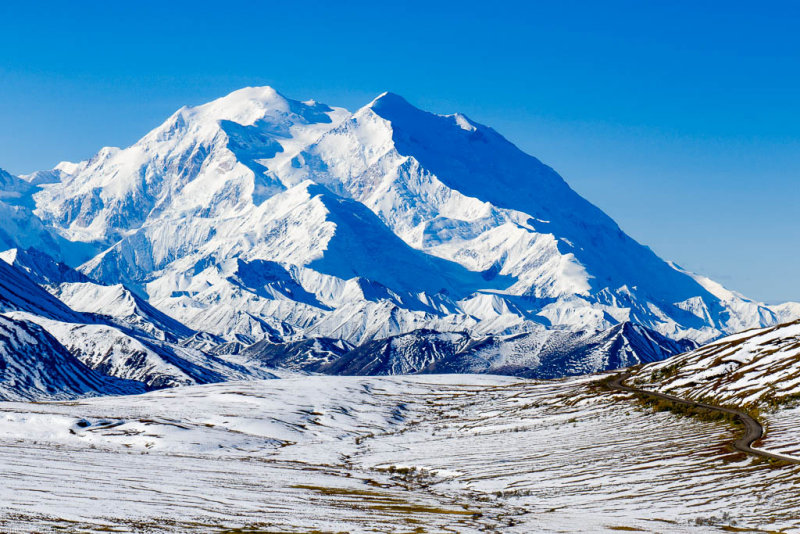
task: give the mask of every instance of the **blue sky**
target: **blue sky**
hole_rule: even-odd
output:
[[[800,300],[800,153],[800,7],[790,2],[495,2],[404,2],[390,7],[374,2],[78,2],[0,3],[0,166],[18,174],[51,167],[59,161],[85,159],[103,145],[130,145],[183,104],[199,104],[246,85],[272,85],[288,96],[357,108],[384,90],[392,90],[422,108],[443,113],[460,111],[498,131],[560,172],[575,189],[609,213],[627,232],[666,258],[705,274],[749,296],[767,301]]]

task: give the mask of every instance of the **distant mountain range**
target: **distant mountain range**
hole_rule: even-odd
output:
[[[659,360],[743,329],[765,327],[800,318],[800,304],[763,305],[665,261],[624,233],[607,215],[573,191],[555,171],[513,145],[495,131],[460,114],[438,115],[419,110],[399,96],[387,92],[354,113],[315,102],[290,100],[269,87],[243,89],[202,106],[182,108],[130,148],[102,148],[92,159],[18,177],[0,171],[0,264],[1,355],[9,362],[32,358],[31,345],[47,346],[48,365],[31,364],[40,397],[126,390],[269,376],[274,368],[341,374],[385,374],[431,372],[490,372],[535,377],[558,377]],[[14,363],[15,386],[9,386],[11,371],[4,371],[1,393],[26,389],[25,365]],[[81,384],[56,375],[48,385],[45,370],[69,365],[73,377],[90,368]]]

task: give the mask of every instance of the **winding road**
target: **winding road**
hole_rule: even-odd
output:
[[[685,405],[734,415],[743,423],[745,431],[743,435],[733,441],[733,447],[737,450],[752,455],[767,459],[795,464],[800,464],[800,459],[754,448],[751,446],[763,437],[764,433],[763,426],[754,418],[745,412],[731,408],[723,407],[684,399],[675,396],[628,386],[624,381],[631,376],[629,371],[615,376],[608,382],[608,386],[612,389],[625,392],[636,393]]]

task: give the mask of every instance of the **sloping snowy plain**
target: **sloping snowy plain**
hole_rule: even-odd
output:
[[[723,423],[705,423],[638,408],[626,396],[598,389],[593,378],[543,382],[493,376],[434,375],[384,378],[310,376],[176,388],[142,395],[56,403],[0,403],[0,529],[6,532],[474,532],[613,532],[617,531],[676,532],[768,531],[800,532],[798,466],[777,468],[730,452],[725,446],[734,431]]]

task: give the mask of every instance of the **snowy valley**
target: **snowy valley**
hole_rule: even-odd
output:
[[[546,381],[479,375],[420,375],[397,377],[351,377],[307,376],[173,388],[136,396],[108,397],[63,403],[0,403],[0,496],[4,502],[0,525],[4,532],[28,532],[31,524],[40,532],[400,532],[799,532],[797,466],[776,467],[730,450],[727,445],[738,431],[728,424],[700,421],[638,406],[632,396],[602,391],[596,377]],[[782,450],[800,449],[797,433],[788,432],[777,445]]]

